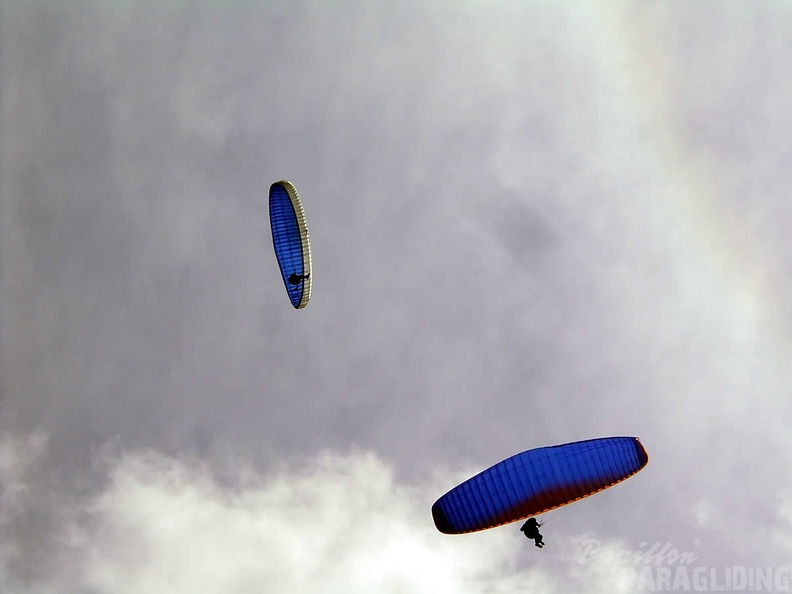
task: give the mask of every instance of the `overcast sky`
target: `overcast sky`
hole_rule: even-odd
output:
[[[0,585],[9,594],[429,593],[638,592],[633,565],[586,558],[587,541],[617,553],[665,543],[696,556],[695,567],[792,566],[791,285],[792,3],[777,1],[352,0],[116,1],[1,0],[0,22]],[[648,467],[629,481],[553,514],[540,552],[512,526],[455,538],[436,532],[429,510],[436,497],[477,471],[524,449],[606,435],[640,435],[651,457]],[[278,179],[291,179],[303,198],[313,245],[313,297],[306,310],[291,308],[274,258],[267,214],[267,188]]]

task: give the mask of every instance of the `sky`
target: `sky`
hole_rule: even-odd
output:
[[[8,594],[291,593],[536,593],[582,591],[604,594],[715,588],[763,567],[776,591],[792,590],[792,439],[789,435],[792,340],[792,242],[788,234],[792,115],[792,4],[779,0],[585,1],[183,0],[3,0],[0,4],[0,586]],[[525,449],[608,435],[640,436],[651,458],[646,469],[620,485],[549,515],[541,552],[512,525],[465,536],[442,535],[433,527],[430,506],[446,490],[493,463]],[[290,179],[303,197],[313,248],[313,295],[307,309],[291,308],[274,257],[267,213],[269,184]],[[685,555],[634,559],[656,545]]]

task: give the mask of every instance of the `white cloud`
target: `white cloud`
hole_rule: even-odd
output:
[[[653,580],[683,565],[690,572],[694,566],[657,554],[666,541],[633,542],[568,531],[583,503],[559,512],[563,521],[544,528],[548,546],[539,552],[512,526],[460,537],[440,534],[433,526],[430,510],[433,499],[473,471],[440,471],[422,486],[399,481],[390,466],[374,453],[361,451],[343,453],[326,451],[263,474],[241,464],[233,475],[221,475],[204,463],[171,458],[157,451],[115,452],[102,458],[97,468],[105,475],[105,486],[90,499],[65,507],[45,540],[56,545],[31,582],[10,581],[8,568],[21,560],[11,538],[0,551],[5,592],[103,594],[287,592],[291,594],[368,593],[486,593],[499,594],[570,591],[585,587],[587,592],[636,592],[639,571],[650,571]],[[27,484],[47,451],[45,435],[34,434],[26,438],[5,438],[0,445],[3,493],[4,529],[9,509],[23,510],[24,494],[35,487]],[[698,540],[693,548],[681,539],[667,544],[687,555],[695,553],[697,564],[715,567]],[[788,526],[781,522],[769,537],[783,548],[788,545]],[[781,502],[777,518],[787,521],[789,509]],[[26,531],[17,514],[15,520],[19,533]]]
[[[492,569],[507,564],[514,544],[503,538],[451,539],[435,532],[429,512],[430,502],[415,490],[395,483],[390,469],[371,453],[324,453],[299,468],[287,468],[266,478],[247,472],[232,486],[222,486],[206,467],[190,466],[153,452],[123,456],[113,470],[110,485],[92,504],[89,521],[76,545],[85,551],[84,582],[108,594],[176,592],[433,592],[464,592],[476,584],[501,581]]]
[[[0,582],[4,582],[9,571],[9,566],[21,554],[14,537],[16,524],[27,512],[31,504],[30,475],[46,452],[47,438],[43,433],[34,432],[23,438],[10,433],[0,436]]]
[[[60,529],[58,559],[49,572],[56,574],[24,589],[45,593],[64,591],[109,594],[286,592],[291,593],[450,593],[485,592],[500,594],[554,591],[587,583],[589,591],[613,592],[619,585],[619,574],[595,564],[578,564],[574,538],[560,536],[539,553],[515,530],[501,529],[457,537],[440,534],[433,526],[430,508],[435,497],[461,477],[448,474],[423,487],[399,483],[386,462],[369,452],[326,452],[263,476],[249,469],[240,471],[232,480],[222,479],[202,464],[181,461],[154,451],[119,454],[103,461],[108,471],[106,487],[89,502],[72,510],[70,522]],[[20,465],[3,463],[4,478],[22,473],[7,470]],[[19,443],[32,443],[43,452],[41,436]],[[3,442],[3,461],[8,451],[20,449]]]
[[[792,506],[790,493],[785,493],[783,497],[779,497],[778,515],[774,527],[770,530],[771,536],[771,540],[778,545],[782,552],[786,550],[786,554],[792,557]]]
[[[0,522],[4,522],[24,508],[24,503],[28,496],[27,474],[29,469],[46,453],[47,436],[40,432],[32,432],[23,439],[8,433],[0,437],[0,477],[2,477],[2,507],[0,511]]]

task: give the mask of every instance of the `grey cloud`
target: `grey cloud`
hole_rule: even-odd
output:
[[[779,420],[788,417],[789,302],[785,138],[788,97],[784,8],[770,3],[716,5],[705,1],[684,9],[665,3],[620,3],[610,10],[559,4],[351,4],[335,9],[315,2],[225,6],[196,2],[154,8],[133,3],[60,6],[32,2],[3,5],[0,237],[0,377],[3,430],[48,433],[50,452],[33,484],[40,493],[15,535],[29,560],[55,553],[44,544],[61,522],[56,501],[82,500],[106,489],[107,476],[91,465],[107,441],[132,452],[147,448],[231,471],[241,459],[265,471],[276,461],[355,446],[378,452],[400,479],[419,482],[439,468],[481,467],[527,447],[614,433],[643,436],[652,457],[647,471],[557,523],[559,536],[580,529],[608,538],[714,541],[707,562],[773,562],[783,555],[729,535],[788,528],[780,507],[790,482],[769,460],[788,460],[790,443]],[[282,292],[271,248],[265,205],[269,182],[292,178],[304,199],[315,250],[315,294],[308,309],[294,313]]]

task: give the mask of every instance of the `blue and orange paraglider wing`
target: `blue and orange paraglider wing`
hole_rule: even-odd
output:
[[[270,186],[269,203],[270,219],[274,248],[284,283],[291,303],[297,309],[304,308],[310,299],[312,282],[312,267],[310,243],[307,225],[302,203],[294,185],[288,181],[278,181]]]
[[[438,499],[432,507],[432,513],[437,529],[444,533],[457,534],[478,531],[527,518],[576,501],[619,483],[641,470],[648,463],[648,453],[637,437],[608,437],[528,450],[500,462],[459,485]]]

